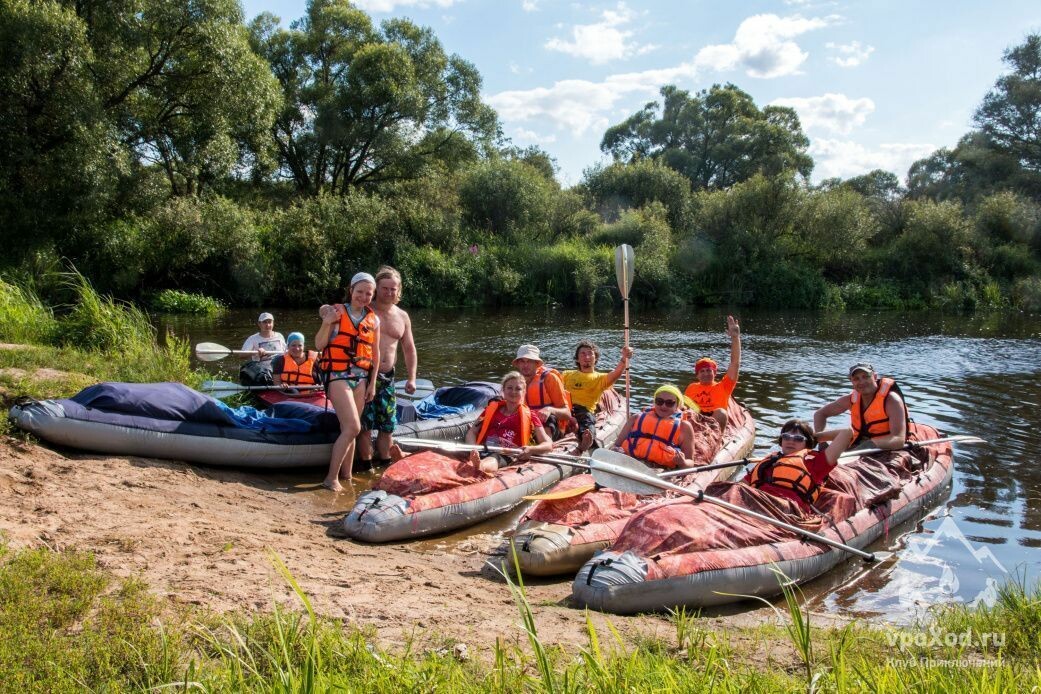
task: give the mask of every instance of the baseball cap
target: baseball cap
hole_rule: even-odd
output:
[[[264,312],[259,315],[257,321],[258,323],[267,320],[274,320],[274,315],[268,312]]]
[[[855,372],[859,371],[863,371],[869,374],[874,374],[875,372],[874,367],[870,363],[866,362],[859,362],[852,365],[849,369],[849,376],[852,376]]]

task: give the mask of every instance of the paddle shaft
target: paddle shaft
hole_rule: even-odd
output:
[[[479,444],[472,444],[416,438],[402,438],[395,440],[399,445],[438,449],[451,452],[472,451],[496,453],[504,455],[518,455],[522,453],[523,449]],[[534,459],[539,459],[545,462],[570,462],[587,459],[578,456],[550,453],[531,457]],[[574,467],[590,467],[586,465],[576,465]]]
[[[879,448],[850,451],[846,451],[839,456],[841,460],[895,450],[910,450],[913,444],[920,446],[948,442],[974,443],[983,441],[975,437],[960,435],[909,443],[898,449],[883,449]],[[736,461],[723,462],[690,468],[684,468],[665,472],[658,475],[662,479],[681,477],[693,473],[740,466],[753,462],[760,462],[760,460],[753,460],[749,458],[744,458]]]
[[[238,356],[254,356],[258,354],[258,350],[234,350],[228,349],[226,350],[196,350],[196,355],[218,355],[229,356],[233,355]],[[285,353],[279,351],[275,352],[265,352],[265,355],[275,356],[283,354]]]
[[[224,385],[220,386],[202,387],[203,391],[228,391],[232,390],[247,391],[274,390],[292,390],[305,391],[320,390],[325,387],[321,385],[312,385],[290,386],[283,387],[278,385],[245,386],[237,385]]]
[[[841,454],[838,458],[849,458],[880,453],[904,450],[910,450],[915,446],[924,446],[934,444],[950,442],[958,442],[967,444],[972,443],[984,443],[984,440],[974,436],[960,435],[951,436],[921,441],[909,442],[897,449],[888,449],[878,448],[848,451]]]
[[[739,460],[723,462],[712,464],[688,468],[684,468],[663,472],[658,476],[662,479],[668,479],[676,477],[681,477],[689,474],[741,466],[745,465],[752,461],[748,458],[744,458]]]

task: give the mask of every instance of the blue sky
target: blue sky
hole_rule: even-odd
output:
[[[759,106],[776,103],[794,106],[811,141],[815,181],[832,176],[848,177],[881,167],[905,178],[908,164],[942,146],[952,146],[971,126],[971,114],[1002,70],[1001,55],[1007,47],[1021,42],[1027,33],[1041,31],[1041,2],[1034,0],[969,1],[879,0],[852,2],[821,0],[775,0],[771,2],[741,2],[654,0],[619,2],[573,2],[546,0],[358,0],[354,3],[378,20],[397,15],[432,28],[447,50],[473,63],[484,77],[484,98],[499,112],[505,133],[518,146],[539,145],[557,160],[563,185],[579,183],[584,169],[606,159],[598,148],[604,130],[656,98],[659,86],[670,83],[692,92],[730,81],[752,95]],[[287,24],[305,14],[305,0],[244,0],[247,19],[270,10]]]

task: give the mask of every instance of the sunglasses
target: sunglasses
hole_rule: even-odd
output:
[[[799,433],[790,433],[786,432],[779,435],[782,440],[798,442],[804,442],[808,439],[803,434]]]
[[[654,399],[655,405],[669,407],[674,407],[678,402],[674,399],[667,399],[658,397]]]

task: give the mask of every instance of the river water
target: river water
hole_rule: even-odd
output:
[[[843,615],[905,621],[930,604],[990,600],[994,584],[1026,578],[1031,584],[1041,576],[1041,469],[1034,457],[1041,448],[1041,316],[1002,314],[967,316],[915,313],[746,312],[740,315],[744,346],[740,382],[734,396],[748,407],[758,423],[757,450],[767,451],[781,423],[791,417],[809,418],[818,406],[849,391],[848,365],[865,359],[900,382],[914,419],[949,433],[976,434],[989,443],[956,449],[953,489],[946,501],[918,523],[892,531],[876,548],[893,554],[872,567],[855,560],[804,587],[812,608]],[[576,341],[590,338],[602,348],[601,370],[612,368],[622,343],[621,310],[582,312],[557,307],[539,309],[411,310],[421,375],[440,385],[472,380],[496,380],[506,371],[519,344],[536,343],[550,365],[568,369]],[[645,406],[656,386],[670,381],[684,388],[692,376],[691,366],[699,356],[709,355],[726,364],[729,343],[724,334],[725,314],[719,310],[659,312],[632,311],[632,391],[635,408]],[[218,319],[169,319],[165,324],[195,342],[212,340],[236,349],[255,328],[256,311],[233,311]],[[302,491],[322,511],[348,511],[354,498],[312,489],[322,471],[273,476],[273,485]],[[459,546],[475,533],[500,533],[513,526],[519,511],[464,532],[414,544],[418,550]],[[318,327],[317,311],[276,310],[276,329],[285,334],[299,329],[311,340]],[[369,475],[358,486],[362,490],[374,479]],[[235,373],[237,367],[228,360],[224,367]]]

